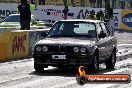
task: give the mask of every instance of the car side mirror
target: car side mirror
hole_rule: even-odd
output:
[[[100,38],[105,38],[106,36],[106,32],[105,34],[102,30],[102,32],[100,32],[99,36],[98,34],[100,40]]]
[[[42,32],[41,35],[43,37],[47,37],[48,36],[48,32]]]
[[[104,22],[107,22],[105,23],[109,22],[109,19],[105,19]]]
[[[0,21],[2,22],[6,21],[4,20]]]

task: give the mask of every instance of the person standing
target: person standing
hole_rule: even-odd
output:
[[[125,9],[125,4],[126,0],[120,0],[121,4],[121,8],[124,9]]]
[[[105,18],[108,19],[110,18],[109,13],[110,6],[110,2],[108,3],[106,3],[105,10]]]
[[[107,6],[110,2],[110,0],[104,0],[105,4],[105,8],[109,7]]]
[[[102,0],[97,0],[97,8],[102,8]]]
[[[39,0],[39,5],[45,5],[45,0]]]
[[[96,0],[89,0],[90,4],[91,7],[95,8]]]
[[[132,8],[132,0],[129,0],[130,6],[131,10]]]
[[[115,25],[115,23],[113,15],[113,9],[111,8],[107,9],[109,10],[108,13],[109,11],[108,15],[109,13],[109,19],[107,23],[107,26],[110,32],[110,35],[113,36],[114,36],[114,33],[115,29],[114,31]]]
[[[63,0],[64,5],[66,8],[67,4],[67,0]]]
[[[26,0],[21,0],[21,4],[17,7],[19,12],[20,12],[20,20],[21,30],[26,30],[24,29],[29,30],[30,30],[30,26],[31,16],[30,6],[27,2],[29,1]]]
[[[76,0],[71,0],[71,3],[73,7],[77,6],[75,4]]]
[[[92,7],[92,0],[89,0],[90,4],[90,7]]]
[[[63,11],[64,15],[64,20],[68,19],[67,18],[68,10],[69,12],[68,6],[65,6]]]
[[[17,0],[17,4],[19,5],[19,0]]]
[[[97,0],[92,0],[92,5],[94,9],[96,6],[95,7],[96,1]]]
[[[116,0],[112,0],[112,7],[113,9],[116,8]]]
[[[85,7],[85,0],[80,0],[80,5],[81,7]]]
[[[31,4],[35,4],[36,1],[35,0],[31,0]]]
[[[86,17],[86,19],[95,20],[96,20],[96,18],[95,11],[93,9],[91,12],[90,10],[90,15]]]

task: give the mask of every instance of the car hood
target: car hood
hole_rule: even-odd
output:
[[[86,38],[46,38],[42,40],[41,40],[36,43],[38,45],[48,45],[46,44],[51,45],[56,45],[54,44],[59,45],[61,45],[59,44],[64,45],[88,45],[96,41],[94,40],[96,39]]]
[[[20,28],[20,22],[2,22],[1,24],[0,22],[0,27],[15,27]],[[41,29],[44,28],[44,23],[38,23],[33,25],[32,26],[30,22],[31,27],[30,25],[30,28],[34,29],[41,28]]]
[[[0,25],[1,26],[5,26],[3,27],[10,26],[20,26],[20,22],[2,22]]]

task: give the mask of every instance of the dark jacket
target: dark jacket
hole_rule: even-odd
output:
[[[64,14],[67,14],[69,10],[68,7],[69,6],[66,6],[63,11]]]
[[[26,3],[22,3],[22,4],[18,6],[18,9],[20,13],[20,20],[27,20],[31,21],[31,16],[30,5]]]

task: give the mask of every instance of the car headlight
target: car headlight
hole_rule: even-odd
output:
[[[74,47],[73,50],[75,52],[79,52],[79,48],[78,47]]]
[[[48,51],[48,47],[47,46],[43,46],[42,49],[42,51],[46,51],[44,52]]]
[[[37,46],[36,49],[36,51],[41,51],[41,47],[39,46]]]
[[[81,52],[86,52],[86,48],[81,48]]]

